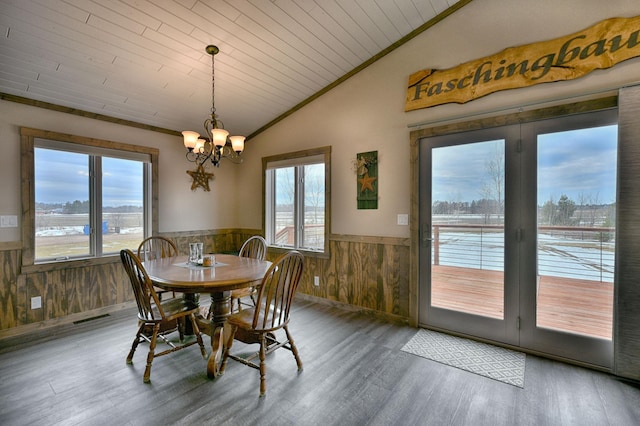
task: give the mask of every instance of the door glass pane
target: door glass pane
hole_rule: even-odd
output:
[[[103,176],[102,181],[102,219],[103,253],[116,253],[125,248],[135,249],[144,238],[144,183],[143,172],[144,162],[104,157],[102,161]]]
[[[304,165],[304,220],[303,247],[316,250],[322,250],[324,247],[324,219],[325,181],[325,164]]]
[[[295,167],[287,167],[275,169],[275,231],[274,242],[276,245],[295,246],[295,218],[294,214],[295,200]]]
[[[470,144],[433,148],[432,153],[432,250],[431,305],[437,307],[500,319],[504,318],[504,204],[505,184],[504,139]]]
[[[538,168],[537,295],[537,326],[556,330],[608,339],[612,338],[613,296],[613,286],[615,255],[615,236],[617,125],[606,126],[538,135]]]
[[[35,260],[65,259],[80,256],[90,255],[89,215],[89,159],[88,155],[41,148],[35,148],[34,152],[35,182],[34,181],[36,210],[35,221]]]

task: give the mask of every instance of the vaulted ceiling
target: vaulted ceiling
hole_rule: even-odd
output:
[[[208,44],[218,45],[220,53],[215,56],[215,107],[227,130],[234,134],[250,135],[341,81],[437,20],[441,19],[469,0],[0,0],[0,93],[6,99],[20,97],[175,131],[187,129],[201,131],[203,122],[210,112],[212,89],[211,56],[204,51]]]

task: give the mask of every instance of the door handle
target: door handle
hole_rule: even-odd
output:
[[[422,241],[423,247],[427,247],[432,240],[430,231],[430,227],[426,225],[423,225],[422,234]]]

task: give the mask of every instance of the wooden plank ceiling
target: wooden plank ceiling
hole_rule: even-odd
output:
[[[250,134],[354,70],[405,36],[456,4],[458,0],[49,0],[0,0],[0,92],[177,131],[185,129],[200,131],[211,106],[211,60],[204,47],[209,44],[216,44],[221,51],[215,58],[215,105],[221,119],[232,134]]]

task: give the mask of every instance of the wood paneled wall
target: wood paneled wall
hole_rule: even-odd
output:
[[[223,230],[218,230],[203,232],[187,232],[163,233],[160,235],[170,238],[176,243],[179,254],[186,255],[189,253],[189,242],[203,242],[203,249],[205,253],[212,253],[237,252],[240,248],[245,240],[253,235],[261,234],[261,230],[237,229],[227,229]]]
[[[70,315],[93,311],[110,306],[133,300],[133,295],[130,284],[126,281],[126,277],[118,257],[117,261],[102,264],[85,266],[78,266],[62,269],[55,269],[50,271],[22,274],[18,276],[17,285],[17,293],[19,297],[17,307],[17,317],[20,325],[61,318]],[[42,309],[31,309],[30,302],[33,296],[42,296]]]
[[[98,259],[72,261],[58,264],[44,264],[22,267],[22,248],[20,243],[1,243],[0,248],[0,260],[2,264],[0,275],[2,281],[0,287],[0,337],[18,334],[42,326],[86,318],[133,304],[134,299],[129,282],[118,256]],[[245,239],[260,231],[231,229],[227,230],[181,233],[165,233],[164,235],[174,239],[181,254],[188,254],[188,243],[192,241],[203,241],[208,252],[230,252],[237,251]],[[42,296],[42,307],[38,309],[31,309],[31,297]]]
[[[134,298],[125,274],[118,257],[72,262],[55,265],[34,265],[21,272],[21,249],[18,244],[0,245],[0,259],[2,263],[0,295],[0,338],[19,334],[50,325],[91,317],[133,305]],[[355,308],[393,318],[406,319],[408,315],[409,297],[409,241],[405,239],[332,235],[330,239],[330,257],[307,256],[305,260],[305,272],[299,288],[300,294],[334,303],[351,305]],[[180,254],[188,254],[188,242],[203,241],[206,252],[237,252],[244,241],[252,235],[260,234],[260,230],[238,229],[216,230],[217,231],[162,233],[176,242]],[[31,310],[30,305],[33,296],[42,296],[42,308]],[[269,250],[268,258],[272,260],[279,254],[278,250]],[[320,286],[314,286],[314,276],[319,276]]]
[[[17,284],[16,280],[19,273],[19,266],[21,263],[20,255],[21,251],[17,245],[7,245],[5,244],[0,247],[0,260],[1,264],[0,275],[0,330],[15,328],[18,324],[17,312],[18,300]]]
[[[367,237],[340,235],[330,235],[330,257],[306,257],[303,278],[297,293],[300,293],[357,308],[389,317],[407,320],[409,301],[409,240],[397,238]],[[279,253],[271,250],[268,255],[269,260],[275,259]],[[314,285],[314,276],[319,276],[319,286]]]

